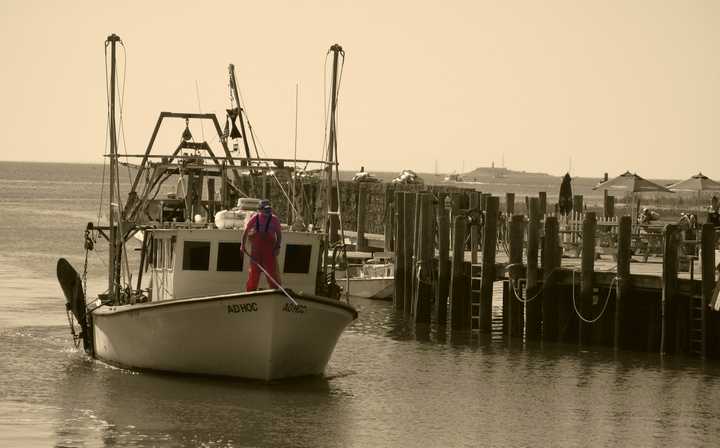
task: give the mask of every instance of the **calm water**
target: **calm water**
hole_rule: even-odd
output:
[[[361,316],[341,338],[324,377],[268,384],[123,371],[90,360],[74,348],[67,328],[62,294],[55,281],[55,259],[65,255],[79,270],[83,264],[82,230],[86,222],[96,219],[102,168],[97,166],[0,163],[0,413],[0,446],[275,446],[410,446],[718,446],[720,442],[720,364],[601,349],[582,350],[572,345],[527,345],[497,337],[462,341],[438,336],[434,330],[412,328],[385,303],[355,299]],[[103,287],[105,253],[90,257],[90,291]]]

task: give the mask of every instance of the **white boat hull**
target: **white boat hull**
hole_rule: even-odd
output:
[[[173,300],[121,306],[103,306],[92,312],[95,356],[108,363],[128,368],[238,377],[265,380],[322,374],[345,327],[357,317],[357,312],[349,305],[330,299],[291,293],[297,302],[297,307],[279,290],[265,291]]]
[[[350,278],[349,283],[350,295],[358,297],[387,300],[392,298],[394,287],[394,277],[363,277],[361,278]],[[345,283],[340,280],[341,285]]]

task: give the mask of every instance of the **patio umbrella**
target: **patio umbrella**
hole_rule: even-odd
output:
[[[569,214],[572,210],[573,206],[573,198],[571,182],[571,178],[568,172],[563,178],[560,188],[558,200],[558,206],[560,214],[565,215]]]
[[[600,190],[623,191],[631,194],[634,202],[635,197],[642,193],[657,192],[672,193],[674,192],[665,187],[645,179],[634,173],[626,172],[617,177],[604,182],[600,183],[593,188],[595,190]],[[639,208],[639,197],[637,203],[636,215]]]
[[[715,181],[700,173],[689,178],[671,185],[667,188],[674,191],[692,191],[698,193],[698,209],[701,210],[701,196],[702,192],[711,191],[720,191],[720,183]]]

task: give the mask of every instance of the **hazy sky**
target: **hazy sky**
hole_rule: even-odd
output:
[[[342,168],[391,171],[403,169],[449,172],[504,162],[509,168],[564,174],[572,157],[572,174],[598,177],[607,170],[611,176],[629,169],[648,177],[683,178],[700,171],[720,179],[720,1],[677,0],[539,1],[305,1],[55,1],[1,0],[0,5],[0,99],[0,160],[98,162],[104,149],[106,120],[104,40],[112,32],[121,36],[128,52],[124,119],[128,153],[143,152],[160,110],[198,112],[197,84],[202,111],[222,114],[228,103],[227,65],[234,62],[248,112],[268,156],[292,157],[295,84],[300,83],[299,157],[321,158],[323,136],[323,68],[327,49],[337,41],[347,53],[340,103],[339,145]],[[171,148],[180,136],[175,130],[162,141]]]

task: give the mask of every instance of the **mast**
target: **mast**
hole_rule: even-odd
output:
[[[229,64],[229,71],[230,83],[233,97],[238,108],[238,115],[240,123],[243,143],[246,157],[247,157],[249,163],[251,156],[243,119],[243,110],[240,104],[239,97],[235,75],[235,69],[234,64]]]
[[[339,240],[338,232],[339,216],[339,204],[333,194],[333,165],[337,157],[336,119],[336,115],[338,87],[338,70],[339,56],[344,54],[342,47],[335,43],[328,51],[333,53],[332,80],[330,111],[330,119],[327,154],[327,177],[326,194],[328,202],[328,224],[326,229],[328,232],[330,242],[334,243]]]
[[[106,41],[106,49],[108,44],[111,48],[110,83],[110,111],[109,115],[110,161],[109,216],[108,214],[110,232],[109,243],[109,267],[108,284],[109,294],[115,302],[118,289],[119,273],[118,273],[120,266],[118,262],[118,232],[115,224],[114,207],[119,207],[116,203],[115,191],[116,187],[118,166],[117,153],[117,137],[115,120],[116,74],[116,45],[121,39],[115,34],[111,34]]]

